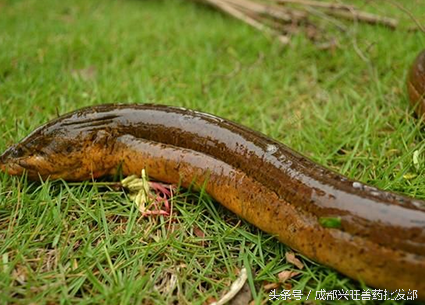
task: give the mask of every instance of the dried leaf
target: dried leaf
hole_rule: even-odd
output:
[[[264,290],[268,291],[274,289],[276,289],[280,287],[280,284],[278,283],[270,283],[266,282],[263,287]]]
[[[204,238],[205,237],[205,233],[197,226],[194,226],[193,231],[195,235],[196,236],[200,238]]]
[[[209,297],[204,304],[206,305],[213,304],[217,302],[217,299],[213,297]]]
[[[203,240],[200,241],[200,244],[203,248],[205,245],[205,239],[204,241],[205,234],[198,226],[194,226],[193,231],[196,237],[197,237]]]
[[[283,283],[288,280],[300,274],[300,272],[294,271],[283,271],[278,274],[279,282],[282,283]]]
[[[296,266],[297,268],[302,270],[304,268],[304,264],[297,258],[296,258],[294,253],[292,252],[286,252],[285,256],[287,261],[292,264]]]

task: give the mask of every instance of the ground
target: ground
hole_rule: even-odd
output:
[[[17,141],[43,122],[82,106],[104,103],[122,102],[127,103],[144,102],[183,106],[215,114],[246,125],[282,142],[319,163],[348,176],[384,189],[425,199],[424,132],[407,101],[405,81],[409,65],[425,44],[425,33],[406,31],[414,23],[406,13],[389,1],[377,6],[361,4],[364,9],[394,16],[401,20],[401,27],[394,31],[378,26],[346,24],[347,31],[341,32],[325,22],[329,35],[339,40],[339,47],[323,51],[302,35],[293,37],[290,46],[284,46],[244,24],[209,8],[183,0],[143,1],[132,0],[72,1],[0,0],[0,150]],[[248,283],[256,305],[269,299],[268,284],[277,282],[281,271],[300,271],[284,257],[290,249],[241,220],[202,193],[183,191],[173,201],[174,218],[141,218],[137,210],[122,193],[89,183],[69,184],[60,181],[33,184],[0,173],[0,303],[40,304],[111,303],[203,304],[219,298],[226,292],[242,267],[248,269]],[[305,266],[299,275],[276,287],[299,289],[306,291],[361,289],[366,287],[297,254]],[[417,17],[424,16],[425,8],[419,6],[421,1],[397,1]],[[418,162],[412,158],[417,150]]]

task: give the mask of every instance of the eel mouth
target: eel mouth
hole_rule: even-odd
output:
[[[39,167],[34,156],[16,157],[12,157],[16,150],[14,145],[5,151],[0,157],[0,171],[1,171],[13,176],[21,175],[26,173],[30,176],[35,176],[39,169]]]
[[[26,169],[18,163],[12,162],[3,162],[3,160],[0,160],[0,171],[7,173],[10,175],[21,175]]]
[[[22,175],[27,169],[27,165],[29,165],[25,160],[26,158],[19,157],[15,157],[13,156],[17,154],[17,149],[15,145],[13,145],[4,151],[0,156],[0,169],[1,171],[9,174],[10,175]]]

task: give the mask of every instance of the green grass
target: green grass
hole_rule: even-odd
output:
[[[346,34],[335,31],[328,23],[329,33],[340,41],[340,49],[322,51],[301,35],[293,37],[291,46],[284,47],[243,24],[208,8],[184,1],[113,1],[0,0],[0,150],[17,141],[39,125],[57,115],[87,105],[115,102],[147,102],[183,106],[216,114],[249,126],[279,140],[316,161],[348,176],[382,188],[425,199],[424,133],[408,105],[405,87],[407,69],[416,55],[425,45],[425,34],[405,32],[406,27],[413,24],[405,14],[387,3],[365,8],[396,16],[402,20],[401,30],[393,31],[377,26],[349,25]],[[61,182],[30,184],[24,180],[0,174],[0,303],[36,304],[115,303],[201,304],[224,294],[244,265],[250,271],[248,282],[257,305],[268,298],[269,292],[264,289],[264,282],[277,282],[277,274],[284,270],[297,270],[284,259],[288,248],[271,237],[242,221],[203,194],[183,192],[174,199],[175,216],[171,224],[167,218],[143,219],[123,194],[87,184],[71,185]],[[361,285],[327,268],[303,258],[306,267],[301,274],[288,282],[291,287],[304,290],[363,289]],[[425,8],[419,1],[406,1],[402,3],[418,17],[424,16]],[[412,157],[415,150],[420,150],[420,167],[414,167]],[[169,292],[174,281],[174,293]]]

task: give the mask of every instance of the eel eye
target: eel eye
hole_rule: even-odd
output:
[[[22,146],[16,146],[12,148],[11,147],[10,156],[10,157],[15,158],[19,158],[24,156],[26,152],[26,148],[25,150]]]
[[[74,149],[74,147],[70,145],[68,146],[67,146],[65,150],[66,150],[67,153],[72,153]]]

